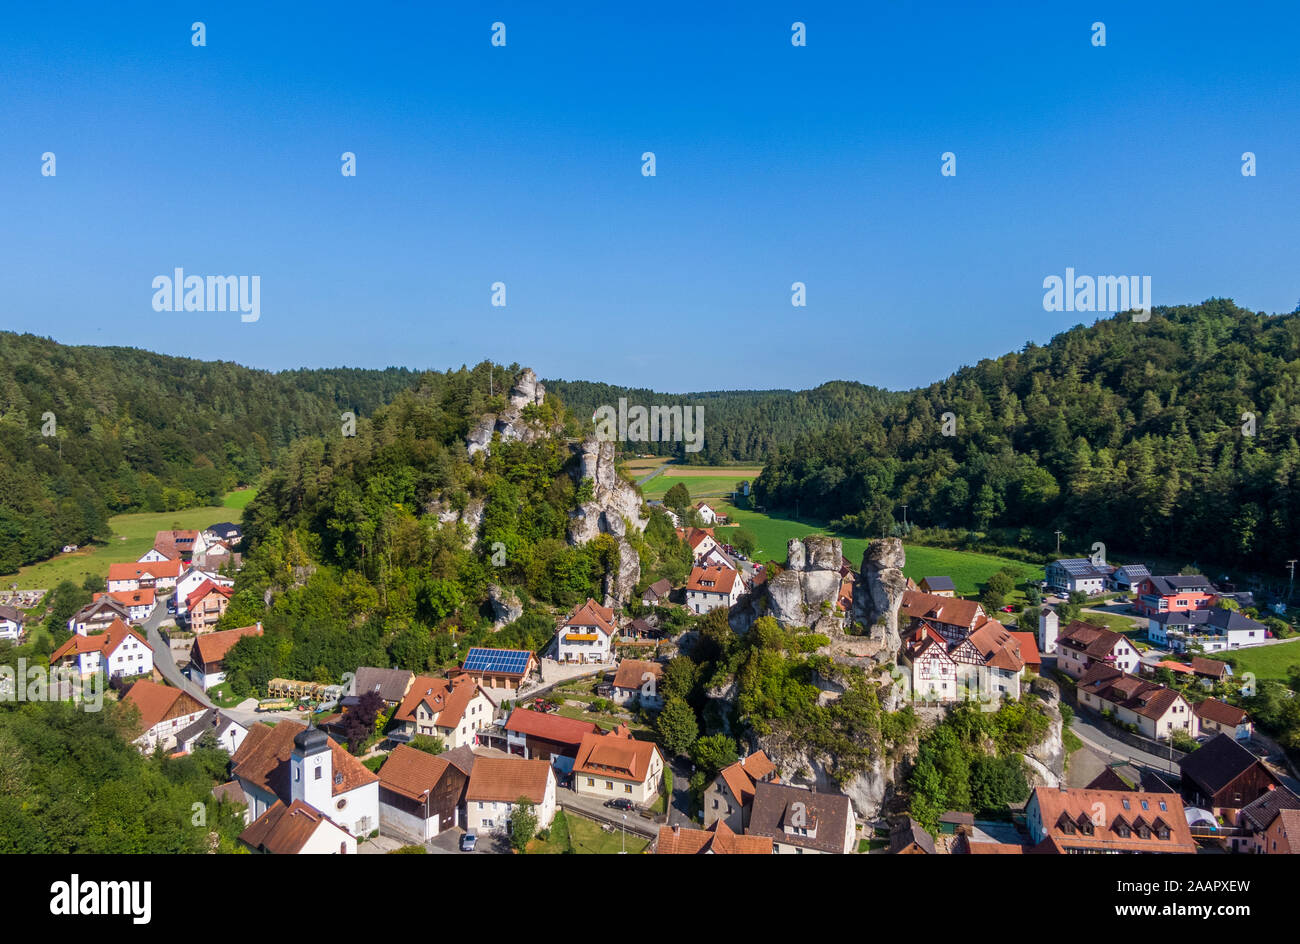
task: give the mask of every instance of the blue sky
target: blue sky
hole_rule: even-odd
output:
[[[540,375],[682,390],[811,386],[835,378],[905,388],[1053,335],[1093,316],[1043,311],[1043,279],[1072,265],[1079,273],[1151,275],[1156,305],[1227,296],[1252,309],[1289,312],[1300,298],[1300,69],[1295,58],[1300,12],[1295,3],[743,3],[567,4],[555,14],[525,3],[240,4],[26,4],[8,9],[0,42],[0,284],[6,296],[1,327],[73,343],[120,344],[275,369],[301,366],[452,367],[487,359],[532,365]],[[178,267],[197,275],[261,275],[261,320],[248,325],[232,313],[155,313],[151,280]],[[791,282],[807,283],[808,307],[790,306]],[[1241,152],[1257,154],[1258,177],[1241,176]],[[807,23],[808,46],[790,46],[793,21]],[[341,152],[357,154],[357,177],[339,174]],[[957,177],[939,175],[942,152],[956,152]],[[490,306],[492,282],[507,283],[507,307]],[[206,23],[207,47],[190,45],[192,21]],[[57,177],[40,176],[40,155],[56,153]],[[507,46],[490,46],[492,22],[506,23]],[[641,153],[656,153],[657,177],[641,176]],[[1091,46],[1092,22],[1106,23],[1106,48]]]

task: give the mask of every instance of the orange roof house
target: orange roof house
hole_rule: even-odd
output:
[[[719,820],[704,830],[687,827],[664,825],[660,827],[655,852],[660,855],[756,854],[769,855],[774,851],[772,841],[770,837],[737,835],[723,820]]]
[[[1193,854],[1197,849],[1189,829],[1182,800],[1175,794],[1081,789],[1066,789],[1040,786],[1036,788],[1026,809],[1028,824],[1035,852],[1056,854],[1109,852]]]
[[[75,665],[84,676],[104,667],[109,675],[129,675],[152,671],[152,648],[142,634],[117,617],[104,632],[92,635],[75,634],[52,652],[49,658],[50,665]],[[124,646],[132,650],[130,655],[139,657],[126,660]]]

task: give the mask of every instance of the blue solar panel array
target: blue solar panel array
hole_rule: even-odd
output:
[[[462,667],[467,672],[495,672],[521,674],[525,671],[532,653],[525,650],[512,650],[481,648],[471,648]]]

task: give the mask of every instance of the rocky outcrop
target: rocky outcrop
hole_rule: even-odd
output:
[[[636,586],[640,579],[640,562],[638,553],[625,538],[620,536],[617,540],[618,548],[618,559],[616,567],[608,570],[604,576],[602,590],[604,597],[603,605],[609,607],[620,607],[631,600],[634,595]]]
[[[902,571],[905,561],[905,554],[901,540],[897,538],[871,540],[864,554],[859,578],[854,588],[854,620],[866,628],[869,637],[880,642],[883,650],[896,655],[902,646],[898,614],[907,583]]]
[[[484,414],[471,430],[467,438],[467,452],[471,456],[478,452],[489,452],[494,434],[499,434],[503,441],[518,441],[531,442],[546,435],[548,431],[523,419],[523,410],[530,405],[542,405],[545,397],[545,389],[531,368],[525,368],[516,380],[509,393],[507,407],[498,414]]]
[[[477,542],[484,512],[484,501],[477,499],[471,499],[462,510],[458,510],[451,504],[443,500],[430,501],[425,507],[426,514],[436,516],[441,526],[454,526],[464,525],[465,531],[461,542],[464,549],[472,549]]]
[[[498,585],[493,584],[488,587],[488,600],[493,616],[493,629],[498,630],[504,626],[518,619],[523,614],[523,606],[517,595],[512,591],[505,589]]]
[[[838,627],[837,600],[841,578],[842,546],[839,539],[815,535],[802,540],[794,539],[788,542],[787,568],[766,582],[768,613],[784,624],[810,627],[828,620]]]
[[[877,818],[895,789],[898,771],[894,763],[879,757],[872,766],[840,783],[834,776],[834,758],[809,751],[791,737],[777,733],[756,738],[755,749],[764,750],[776,767],[783,782],[810,787],[821,793],[848,795],[858,819],[868,821]]]
[[[1050,721],[1048,733],[1040,743],[1035,745],[1025,752],[1026,759],[1034,762],[1030,764],[1031,769],[1040,766],[1051,773],[1052,777],[1041,776],[1045,786],[1055,786],[1064,779],[1067,754],[1063,740],[1063,719],[1060,709],[1060,691],[1057,683],[1051,679],[1039,677],[1028,684],[1028,691],[1040,699],[1045,713]],[[1053,776],[1057,782],[1052,782]]]
[[[635,487],[620,477],[615,468],[616,444],[612,442],[603,442],[591,437],[577,447],[578,460],[574,469],[574,476],[580,488],[585,480],[591,481],[590,497],[571,513],[568,528],[568,540],[571,545],[583,545],[601,533],[623,537],[629,523],[640,532],[648,525],[648,518],[642,516],[642,499]]]

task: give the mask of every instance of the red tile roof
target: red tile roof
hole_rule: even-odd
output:
[[[718,820],[710,827],[704,830],[685,827],[660,826],[656,854],[676,854],[680,855],[707,854],[772,854],[773,846],[771,837],[738,835],[722,820]]]
[[[600,734],[601,728],[593,722],[567,718],[557,714],[548,714],[523,708],[516,708],[511,713],[505,728],[512,733],[535,737],[557,743],[579,746],[587,734]]]
[[[947,597],[926,593],[916,590],[904,590],[899,615],[908,619],[926,619],[943,624],[963,627],[970,630],[983,615],[983,610],[979,603],[955,597]]]
[[[137,580],[143,578],[174,578],[179,576],[182,566],[179,561],[170,560],[161,562],[127,562],[110,564],[107,581]]]
[[[422,801],[450,769],[457,769],[445,759],[406,745],[398,745],[389,755],[380,769],[379,778],[381,786],[418,801]]]
[[[501,757],[479,756],[474,763],[466,793],[466,800],[470,802],[498,802],[513,803],[523,796],[537,805],[545,800],[549,782],[554,778],[549,761],[537,759],[525,759],[513,756]]]
[[[1249,715],[1245,710],[1231,705],[1214,698],[1207,698],[1195,706],[1195,711],[1198,717],[1223,725],[1237,726],[1249,721]]]
[[[216,593],[228,599],[233,595],[233,588],[216,584],[209,579],[205,579],[198,587],[186,597],[186,608],[192,608],[211,593]]]
[[[1043,851],[1057,851],[1061,848],[1085,849],[1100,852],[1111,851],[1193,853],[1197,851],[1188,826],[1182,800],[1175,794],[1040,787],[1035,789],[1031,804],[1037,804],[1042,825],[1048,834],[1044,842],[1052,842],[1057,848]],[[1157,829],[1161,823],[1168,828],[1168,839],[1159,839]],[[1143,825],[1150,829],[1149,838],[1141,838],[1138,828]],[[1129,836],[1122,835],[1121,826],[1128,826]]]
[[[122,699],[124,703],[133,705],[139,710],[140,722],[137,732],[143,733],[163,721],[181,717],[206,710],[195,698],[183,690],[143,679],[134,683]]]
[[[108,593],[101,592],[94,594],[93,601],[97,601],[106,596],[128,607],[141,606],[152,606],[155,602],[155,590],[150,588],[136,590],[116,591]]]
[[[204,634],[196,637],[192,649],[194,660],[205,665],[211,665],[224,659],[229,650],[244,636],[263,636],[262,624],[258,623],[254,625],[228,630]]]
[[[394,716],[395,720],[416,722],[416,710],[422,703],[434,717],[433,722],[437,727],[454,728],[459,725],[469,704],[479,691],[479,686],[471,675],[462,675],[450,680],[428,676],[419,676],[414,679]]]
[[[601,776],[613,779],[643,783],[647,777],[652,757],[659,752],[656,745],[648,741],[637,741],[631,738],[624,726],[605,734],[588,734],[582,739],[574,765],[574,772]]]
[[[575,610],[565,623],[565,627],[596,627],[607,636],[613,636],[616,630],[614,610],[597,604],[593,599],[589,598],[586,602]]]
[[[627,689],[640,689],[645,682],[647,674],[653,677],[657,685],[663,674],[663,668],[661,664],[645,660],[629,659],[623,659],[619,664],[612,683],[614,688]]]
[[[1036,636],[1034,632],[1014,631],[1009,634],[1015,638],[1019,646],[1020,656],[1026,666],[1032,666],[1036,668],[1041,665],[1041,655],[1037,645]]]
[[[291,797],[289,762],[296,735],[307,729],[305,725],[287,720],[272,726],[261,724],[250,725],[247,735],[232,758],[232,773],[238,779],[247,781],[283,799]],[[378,780],[378,776],[363,765],[361,761],[330,739],[331,763],[335,775],[342,774],[342,780],[331,783],[332,795],[336,796]]]
[[[295,800],[287,807],[279,800],[241,833],[238,839],[255,849],[274,854],[299,854],[325,822],[340,828],[317,810],[300,800]]]
[[[739,574],[735,570],[718,565],[703,567],[694,567],[691,572],[686,585],[686,591],[690,591],[728,595],[732,593],[736,583],[740,580]]]

